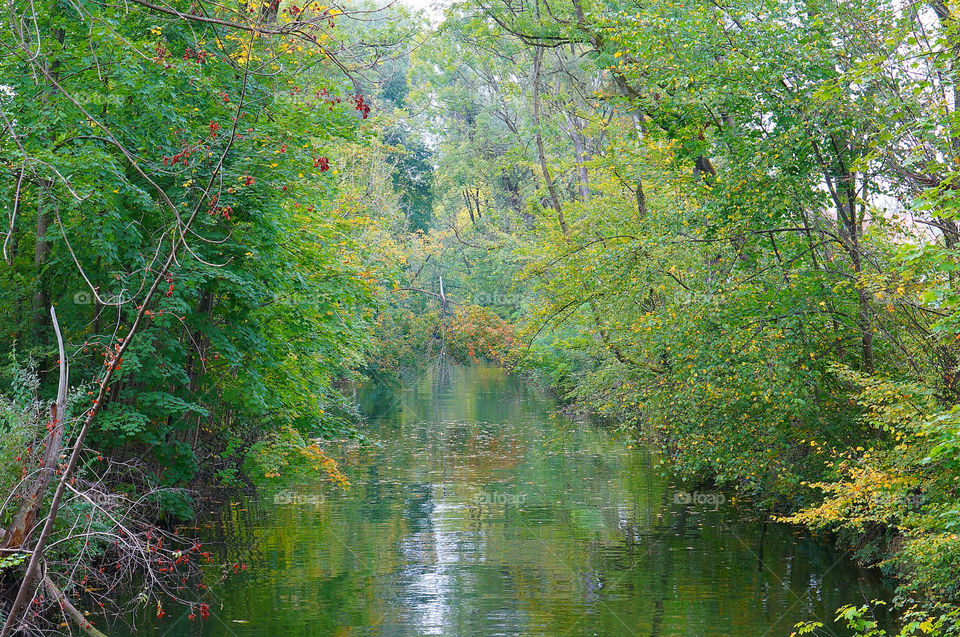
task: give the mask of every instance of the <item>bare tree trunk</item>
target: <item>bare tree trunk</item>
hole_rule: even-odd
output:
[[[862,230],[863,215],[858,216],[856,202],[856,173],[848,172],[842,176],[838,194],[842,195],[841,204],[838,210],[841,224],[845,226],[842,231],[845,236],[848,254],[851,260],[857,285],[858,307],[857,325],[861,333],[861,349],[864,371],[873,374],[875,367],[873,341],[872,314],[868,292],[863,288],[861,280],[863,269],[860,241]]]
[[[545,154],[541,128],[540,82],[543,53],[543,48],[538,46],[535,50],[533,74],[533,120],[535,131],[535,139],[539,163],[550,197],[552,206],[556,213],[561,230],[564,235],[569,234],[569,230],[563,214],[561,204],[553,181],[550,175]]]
[[[566,119],[568,128],[568,134],[574,146],[574,157],[579,181],[578,186],[578,191],[580,200],[585,202],[589,199],[590,195],[588,173],[585,163],[586,159],[586,152],[582,132],[582,125],[576,115],[571,115],[564,110],[564,118]]]
[[[862,264],[862,254],[860,244],[864,212],[858,216],[856,205],[856,173],[846,168],[840,148],[848,149],[846,144],[839,144],[830,136],[836,162],[827,162],[819,143],[811,137],[811,144],[829,192],[836,208],[838,228],[842,246],[851,260],[857,288],[858,307],[857,326],[861,334],[861,351],[864,372],[873,373],[875,366],[873,340],[872,313],[868,292],[861,286]]]
[[[60,372],[58,392],[56,402],[50,405],[51,418],[46,446],[37,476],[30,487],[16,515],[4,534],[0,548],[9,549],[19,549],[29,541],[29,537],[36,524],[43,499],[54,476],[61,449],[64,431],[64,418],[66,411],[69,371],[61,333],[54,308],[50,307],[51,319],[57,338],[60,358],[59,363]]]
[[[703,155],[699,155],[695,158],[694,167],[694,176],[699,178],[708,179],[708,180],[716,177],[716,170],[709,158]]]
[[[463,197],[467,207],[470,219],[472,224],[476,224],[476,220],[473,211],[471,198],[467,189],[463,189]]]
[[[49,305],[49,292],[46,285],[46,278],[41,271],[52,249],[51,243],[45,238],[51,222],[51,216],[44,204],[43,193],[46,186],[53,186],[49,184],[40,184],[37,197],[36,241],[34,262],[36,275],[36,286],[32,301],[34,334],[37,342],[45,344],[47,340],[46,309]],[[58,57],[53,55],[53,59],[45,63],[46,71],[54,80],[59,79],[60,62]],[[65,38],[65,31],[61,28],[53,28],[51,33],[55,41],[62,45]],[[48,105],[48,98],[45,92],[41,98],[41,103],[44,108]],[[48,11],[53,14],[56,3],[51,0]],[[51,204],[56,205],[51,194]]]
[[[45,318],[46,309],[49,305],[49,295],[45,282],[46,277],[42,273],[42,269],[51,251],[51,243],[45,238],[51,222],[51,216],[44,205],[43,192],[42,188],[38,191],[37,204],[36,237],[34,261],[34,266],[36,274],[36,285],[32,299],[33,321],[33,330],[37,342],[42,343],[46,340]]]
[[[638,177],[636,181],[636,188],[635,190],[638,215],[642,220],[646,216],[647,210],[646,197],[644,192],[642,179]]]
[[[585,16],[581,0],[573,0],[573,4],[578,27],[587,34],[593,47],[598,51],[602,51],[604,43],[601,34],[587,27]],[[647,205],[642,178],[638,175],[636,179],[636,187],[634,191],[636,196],[638,214],[641,219],[647,215]],[[614,83],[622,96],[628,98],[637,96],[628,83],[622,73],[614,68],[613,73]],[[642,139],[643,135],[643,125],[644,113],[638,109],[632,116],[638,137]],[[582,183],[586,183],[584,178]]]
[[[940,217],[933,220],[936,226],[940,228],[944,235],[944,242],[946,247],[951,250],[956,247],[960,238],[960,232],[956,220]],[[935,0],[930,3],[938,19],[942,32],[947,33],[956,28],[956,20],[948,5],[941,0]],[[954,115],[960,107],[960,81],[953,79],[952,94],[953,100],[952,111]],[[960,135],[956,134],[955,129],[948,129],[950,138],[950,143],[956,158],[960,158]],[[960,53],[960,45],[954,40],[952,47],[954,51],[954,57],[949,59],[947,77],[953,78],[956,66],[954,61]],[[951,270],[949,274],[951,287],[955,287],[957,282],[957,273]],[[944,105],[946,109],[950,109],[950,105]]]

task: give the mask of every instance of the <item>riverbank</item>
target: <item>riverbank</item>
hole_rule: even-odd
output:
[[[560,379],[550,369],[539,368],[536,362],[523,370],[554,394],[566,407],[564,411],[634,432],[643,441],[658,450],[657,468],[708,492],[721,492],[755,502],[766,518],[788,524],[850,553],[861,566],[878,569],[899,584],[893,607],[910,635],[924,625],[923,634],[954,634],[957,611],[957,588],[945,584],[952,568],[949,554],[957,537],[943,521],[930,520],[938,508],[934,493],[909,469],[930,460],[930,450],[935,443],[933,423],[952,420],[952,412],[938,412],[934,405],[919,398],[920,389],[906,384],[862,375],[840,367],[832,370],[833,380],[847,381],[855,410],[844,413],[850,431],[863,431],[859,437],[830,441],[815,433],[775,450],[757,449],[759,428],[741,419],[740,430],[723,427],[719,435],[689,420],[671,396],[666,416],[655,410],[665,405],[662,391],[621,379],[605,385],[585,367]],[[893,452],[895,446],[878,443],[877,429],[902,441],[894,450],[904,456],[896,471],[883,470],[885,448]],[[858,595],[844,601],[859,609],[855,615],[868,618],[877,612],[887,614],[874,601]],[[853,461],[856,456],[868,457],[875,453],[872,473]],[[772,468],[743,458],[771,457],[772,450],[778,457]],[[723,393],[723,388],[714,387],[705,403],[706,408]],[[589,378],[587,392],[574,381],[578,374]],[[636,402],[638,394],[654,400]],[[915,440],[903,440],[907,429]]]

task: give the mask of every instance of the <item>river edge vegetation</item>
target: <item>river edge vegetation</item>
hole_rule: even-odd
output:
[[[366,377],[384,379],[433,357],[487,359],[541,379],[572,404],[639,432],[660,447],[665,470],[739,490],[777,519],[826,533],[896,579],[904,634],[957,634],[960,563],[960,416],[958,412],[960,152],[959,6],[946,2],[740,0],[456,2],[433,21],[401,7],[282,3],[54,2],[10,2],[0,33],[4,225],[0,319],[5,333],[0,454],[0,610],[5,632],[56,633],[70,628],[100,634],[94,625],[183,603],[200,622],[210,613],[202,574],[224,568],[176,525],[193,517],[188,487],[318,471],[345,483],[322,441],[363,432],[339,382]],[[839,612],[861,634],[877,634],[868,606],[853,605]]]

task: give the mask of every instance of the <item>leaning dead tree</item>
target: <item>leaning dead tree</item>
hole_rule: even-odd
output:
[[[137,502],[125,503],[103,488],[105,475],[96,476],[96,480],[80,479],[63,464],[65,432],[69,411],[69,362],[55,309],[50,307],[51,323],[57,338],[59,378],[56,399],[49,406],[49,419],[41,429],[42,435],[31,447],[38,449],[37,470],[21,479],[20,490],[23,495],[12,522],[0,534],[0,557],[25,556],[30,560],[19,590],[24,600],[33,595],[32,618],[46,617],[47,607],[51,606],[67,621],[94,637],[102,635],[76,606],[57,581],[57,573],[67,573],[66,581],[71,589],[78,585],[90,590],[113,591],[118,582],[130,576],[132,572],[145,573],[155,586],[169,594],[175,586],[174,573],[182,582],[195,578],[187,556],[196,551],[200,557],[200,545],[183,546],[183,541],[155,529],[144,534],[141,528],[148,525],[136,521]],[[50,542],[52,525],[58,520],[59,504],[63,501],[76,501],[85,504],[69,523],[73,527],[55,542]],[[56,543],[81,542],[85,548],[78,560],[50,567],[56,560]],[[112,568],[82,569],[81,565],[91,544],[106,548],[100,562],[112,561]],[[57,487],[38,541],[31,545],[32,537],[37,528],[49,489],[55,478]],[[13,630],[18,608],[15,604],[8,613],[6,622]],[[28,628],[35,630],[43,624],[39,621],[29,621]],[[100,519],[109,520],[109,525],[97,525]],[[38,596],[39,591],[45,591],[48,597]],[[36,592],[30,587],[36,580]],[[74,452],[83,448],[77,443]],[[168,563],[178,568],[162,566]]]
[[[9,552],[20,550],[28,539],[29,533],[35,526],[38,519],[43,499],[54,476],[60,458],[64,432],[64,418],[67,412],[67,396],[69,380],[69,369],[61,331],[56,316],[55,308],[50,307],[52,323],[56,334],[59,356],[59,381],[56,401],[50,404],[50,419],[47,428],[48,434],[42,444],[44,450],[37,474],[27,488],[22,503],[12,522],[5,531],[0,532],[0,551]]]

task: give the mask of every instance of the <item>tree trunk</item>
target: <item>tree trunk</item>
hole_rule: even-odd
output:
[[[848,172],[842,176],[838,185],[838,213],[841,233],[854,271],[857,290],[858,304],[857,326],[861,333],[861,350],[864,372],[873,373],[875,368],[871,312],[869,294],[861,285],[863,267],[860,240],[862,233],[862,215],[858,216],[856,202],[856,173]]]
[[[552,206],[555,210],[560,228],[564,236],[570,233],[565,220],[557,191],[549,171],[545,154],[541,128],[540,82],[543,52],[543,48],[538,46],[535,50],[533,74],[533,120],[535,131],[535,140],[540,167],[549,193]]]
[[[61,449],[64,431],[63,419],[66,412],[69,370],[61,333],[55,311],[51,306],[51,318],[58,342],[60,378],[56,402],[50,405],[51,419],[47,427],[49,432],[39,470],[12,522],[6,530],[0,548],[11,549],[19,549],[29,541],[30,534],[35,527],[44,497],[55,473]]]
[[[45,284],[46,278],[42,271],[45,263],[51,251],[51,243],[45,238],[51,222],[51,217],[44,205],[43,192],[41,189],[38,193],[34,265],[36,276],[36,282],[32,302],[33,329],[35,338],[38,343],[44,343],[46,339],[46,309],[49,305],[49,293]]]
[[[471,223],[475,225],[476,221],[472,206],[472,203],[470,195],[467,189],[464,189],[463,193],[463,197],[468,211]]]
[[[106,634],[98,630],[70,601],[63,592],[59,589],[48,575],[44,575],[43,580],[44,586],[48,592],[59,604],[62,610],[85,632],[92,637],[107,637]]]
[[[50,305],[50,297],[43,268],[51,251],[51,244],[45,237],[51,223],[51,216],[44,204],[43,193],[45,187],[52,187],[52,183],[40,183],[37,196],[36,240],[34,261],[36,281],[32,302],[32,324],[35,341],[40,344],[47,344],[48,324],[46,320],[46,310]],[[47,62],[45,71],[54,79],[59,79],[60,61],[58,57],[52,56],[51,60]],[[65,38],[65,31],[61,28],[52,28],[51,33],[55,41],[62,45]],[[42,93],[41,98],[41,106],[45,109],[48,103],[47,93]],[[50,2],[48,9],[51,15],[55,12],[56,0]],[[50,195],[52,206],[57,204]],[[41,371],[41,379],[45,375]]]
[[[581,201],[585,202],[589,199],[590,195],[587,166],[585,165],[586,157],[586,152],[583,137],[581,133],[582,129],[579,119],[576,115],[572,116],[565,111],[564,116],[567,121],[569,129],[568,134],[573,144],[579,184],[578,192]]]

